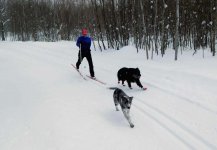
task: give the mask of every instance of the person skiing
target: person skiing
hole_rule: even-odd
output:
[[[88,29],[82,29],[82,34],[77,40],[76,46],[77,45],[79,47],[78,60],[76,64],[76,67],[79,71],[79,67],[84,57],[86,57],[87,60],[89,65],[90,76],[93,78],[95,78],[94,71],[93,63],[91,53],[91,48],[90,50],[91,44],[91,38],[87,36],[88,31],[86,30]]]

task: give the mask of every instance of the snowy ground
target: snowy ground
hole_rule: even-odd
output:
[[[155,56],[153,60],[146,60],[145,52],[141,52],[137,54],[135,48],[129,46],[117,51],[112,50],[101,52],[92,50],[92,55],[95,68],[96,77],[107,83],[107,85],[102,85],[90,79],[87,81],[83,80],[70,64],[76,62],[78,50],[74,42],[57,42],[53,43],[39,42],[0,42],[0,149],[3,150],[140,150],[187,150],[191,149],[200,150],[217,150],[217,58],[210,56],[210,53],[205,53],[205,57],[203,60],[201,52],[192,57],[192,52],[184,52],[182,56],[179,56],[179,60],[175,62],[173,53],[170,50],[163,59]],[[134,96],[133,105],[130,112],[135,128],[130,128],[121,111],[116,113],[112,97],[113,91],[106,88],[110,86],[116,86],[121,88],[130,96]],[[122,67],[139,67],[142,75],[141,80],[143,85],[149,89],[147,91],[143,91],[134,84],[132,90],[117,84],[116,72]],[[89,74],[88,65],[85,59],[80,69],[85,74]]]

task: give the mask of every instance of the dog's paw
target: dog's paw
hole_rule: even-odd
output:
[[[143,88],[145,87],[141,88],[143,90],[147,90],[147,88]]]
[[[131,126],[129,127],[134,128],[134,125],[132,124],[129,125]]]

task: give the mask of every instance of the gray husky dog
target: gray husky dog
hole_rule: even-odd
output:
[[[125,117],[129,123],[131,128],[135,127],[134,126],[134,125],[131,120],[131,118],[129,114],[133,98],[134,97],[130,97],[124,93],[124,91],[118,88],[112,87],[108,89],[113,89],[114,91],[113,96],[114,102],[116,109],[116,111],[119,111],[118,106],[119,104]]]

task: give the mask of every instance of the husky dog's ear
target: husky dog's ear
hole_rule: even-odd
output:
[[[128,98],[131,100],[132,101],[134,97],[133,96]]]

